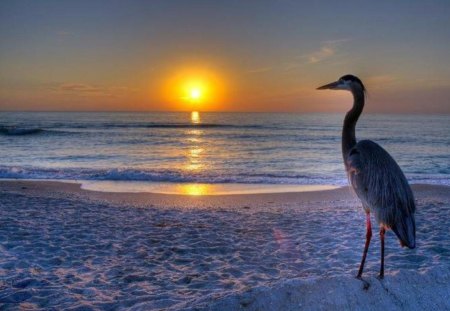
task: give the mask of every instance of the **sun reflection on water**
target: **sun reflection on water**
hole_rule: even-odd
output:
[[[195,124],[199,124],[200,122],[200,116],[199,112],[195,111],[192,111],[191,114],[191,123]]]
[[[196,196],[206,195],[212,193],[211,189],[209,188],[212,186],[205,184],[187,184],[183,185],[179,185],[177,188],[178,193],[187,195]]]
[[[199,129],[190,129],[186,131],[186,141],[190,143],[190,145],[185,153],[187,159],[187,163],[183,167],[183,169],[190,172],[195,171],[199,171],[204,168],[204,164],[202,162],[202,155],[204,148],[200,144],[202,141],[201,136],[203,132]],[[191,111],[191,123],[196,125],[200,124],[200,114],[196,111]],[[201,195],[196,187],[191,187],[189,192],[199,193],[195,195]],[[195,191],[192,189],[197,189]]]

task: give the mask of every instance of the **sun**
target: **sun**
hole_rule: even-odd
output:
[[[224,94],[225,87],[223,77],[213,70],[197,67],[188,68],[186,67],[175,70],[171,72],[162,89],[163,100],[173,105],[174,110],[187,111],[213,111],[218,110],[223,106],[225,92]]]
[[[189,98],[194,101],[196,101],[200,100],[202,96],[202,92],[200,88],[191,88],[189,92]]]

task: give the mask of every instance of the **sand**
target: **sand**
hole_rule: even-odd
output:
[[[442,186],[414,185],[413,189],[417,200],[417,249],[402,249],[392,232],[387,233],[386,250],[386,278],[381,281],[375,278],[379,268],[379,240],[375,230],[365,270],[365,277],[371,286],[364,291],[362,282],[354,278],[359,264],[365,234],[364,215],[357,200],[348,188],[316,192],[195,197],[176,195],[105,193],[81,190],[77,184],[65,184],[53,182],[0,181],[0,306],[5,309],[66,309],[100,310],[121,309],[144,310],[336,310],[348,309],[391,310],[450,310],[450,247],[448,231],[450,220],[450,188]]]

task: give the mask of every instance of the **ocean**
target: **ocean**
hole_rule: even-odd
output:
[[[225,185],[328,185],[341,186],[347,184],[342,159],[340,141],[344,114],[225,113],[184,112],[148,113],[0,112],[0,178],[15,179],[38,179],[152,183],[173,184],[195,183]],[[420,183],[450,185],[450,115],[397,115],[363,114],[358,122],[356,134],[357,139],[371,139],[378,143],[390,153],[398,163],[411,183]]]

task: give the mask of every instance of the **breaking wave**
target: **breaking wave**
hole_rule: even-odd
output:
[[[88,180],[131,181],[164,182],[191,183],[232,183],[255,184],[302,184],[309,185],[326,184],[345,185],[346,179],[331,179],[325,176],[309,176],[294,174],[288,176],[279,174],[264,173],[252,174],[232,174],[228,173],[220,174],[214,171],[206,171],[194,174],[180,170],[150,170],[130,169],[126,168],[122,169],[98,169],[76,168],[46,168],[26,167],[12,166],[14,167],[0,166],[0,178],[7,179],[45,179],[68,180]]]

